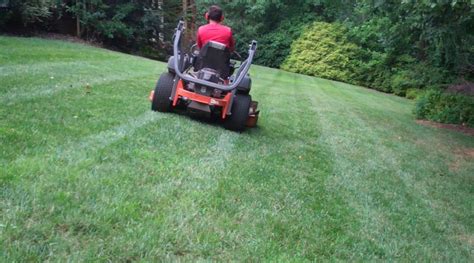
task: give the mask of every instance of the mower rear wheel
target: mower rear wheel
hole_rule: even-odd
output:
[[[245,130],[247,120],[249,115],[249,111],[251,104],[251,96],[242,94],[236,94],[232,106],[231,111],[231,115],[229,116],[224,124],[224,127],[229,130],[236,131],[241,131]]]
[[[161,75],[157,83],[154,91],[154,95],[152,101],[151,109],[154,111],[165,112],[169,112],[171,109],[171,102],[170,98],[172,91],[174,83],[174,75],[170,73],[166,72]]]

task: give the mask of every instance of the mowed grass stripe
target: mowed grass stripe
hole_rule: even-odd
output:
[[[64,90],[96,85],[108,83],[112,81],[126,80],[130,78],[139,77],[152,76],[150,69],[154,64],[145,65],[137,62],[135,57],[129,56],[121,59],[113,58],[104,61],[100,60],[78,61],[64,64],[59,62],[50,62],[51,66],[54,70],[44,66],[45,63],[30,63],[26,68],[26,74],[21,71],[14,75],[2,77],[2,86],[0,90],[5,90],[5,92],[0,98],[1,103],[16,103],[31,98],[50,95]]]
[[[294,78],[290,81],[279,81],[288,77],[280,72],[273,76],[274,83],[262,87],[255,86],[256,95],[269,87],[280,88],[280,94],[265,106],[272,108],[280,107],[286,103],[299,106],[290,108],[289,115],[283,115],[275,111],[265,112],[264,123],[274,123],[274,125],[266,125],[242,135],[235,148],[230,170],[219,177],[219,188],[201,209],[206,209],[214,220],[218,233],[223,233],[219,243],[224,246],[221,251],[215,251],[212,255],[227,259],[237,259],[256,260],[260,256],[274,260],[309,259],[314,252],[322,255],[336,254],[340,256],[347,256],[347,250],[343,247],[349,244],[345,238],[334,239],[333,235],[328,236],[327,233],[343,233],[348,230],[347,226],[339,225],[339,220],[344,220],[351,215],[342,205],[336,194],[320,189],[331,168],[324,157],[325,149],[318,147],[317,118],[308,114],[307,119],[294,118],[306,112],[309,105],[304,93],[300,92],[297,87],[298,81]],[[278,124],[280,120],[293,128],[291,135],[280,132],[286,129]],[[273,130],[268,127],[281,128]],[[274,254],[276,248],[280,253]]]
[[[135,131],[146,125],[159,121],[165,115],[161,114],[155,114],[150,111],[142,114],[142,115],[134,117],[125,123],[113,128],[85,138],[74,144],[69,146],[63,147],[57,150],[57,155],[52,157],[55,159],[57,158],[60,160],[70,164],[77,163],[87,159],[88,155],[93,155],[98,150],[106,147],[111,144],[120,140],[127,136],[132,136]]]
[[[215,155],[216,150],[221,153],[224,162],[232,148],[232,138],[239,135],[222,130],[205,135],[209,131],[215,130],[183,117],[175,118],[165,118],[158,126],[150,125],[145,126],[135,136],[125,138],[125,140],[114,144],[98,153],[99,162],[89,163],[94,168],[80,178],[86,183],[93,180],[98,184],[88,185],[91,189],[87,191],[91,197],[99,195],[98,200],[91,200],[90,206],[99,205],[99,209],[89,216],[90,211],[84,215],[82,222],[92,221],[101,223],[86,223],[85,235],[90,231],[105,231],[113,227],[115,234],[108,239],[109,246],[104,247],[94,244],[87,250],[96,252],[109,258],[122,258],[129,253],[141,255],[169,254],[171,257],[183,252],[179,249],[185,244],[202,246],[199,240],[193,240],[194,236],[204,236],[215,234],[207,230],[199,231],[199,226],[213,223],[197,219],[202,212],[196,213],[196,205],[206,199],[204,195],[213,187],[213,181],[224,168],[218,164],[222,162],[219,158],[217,163],[209,162]],[[203,140],[197,141],[182,135],[197,129],[203,132]],[[175,160],[174,153],[182,151],[190,154]],[[74,246],[70,239],[64,241],[63,246]],[[183,143],[178,145],[173,142],[179,137]],[[133,223],[143,212],[139,224]],[[129,243],[132,238],[142,240],[138,242]],[[207,147],[210,142],[217,143],[212,147]],[[180,246],[166,246],[178,242]],[[156,248],[156,242],[164,244]],[[107,222],[111,216],[115,220]],[[123,244],[127,244],[127,249],[123,249]],[[159,137],[151,136],[157,132]],[[182,164],[175,166],[176,161]],[[64,181],[71,182],[73,178]],[[110,158],[104,159],[104,155]]]
[[[323,93],[313,98],[318,108],[322,106],[333,107],[339,104],[342,111],[332,113],[326,110],[321,116],[325,119],[324,138],[331,138],[327,143],[333,150],[338,169],[335,184],[349,190],[351,203],[359,213],[362,228],[360,234],[375,242],[371,245],[377,246],[375,257],[396,257],[401,250],[408,254],[416,253],[425,258],[431,257],[436,260],[445,260],[452,256],[469,255],[469,249],[453,250],[454,244],[459,243],[459,239],[452,238],[463,233],[467,230],[458,227],[463,224],[453,224],[453,219],[446,211],[446,207],[439,207],[441,203],[435,204],[433,198],[427,191],[428,186],[438,179],[440,175],[421,169],[417,171],[416,156],[411,155],[405,156],[407,148],[411,148],[409,143],[404,147],[396,148],[396,151],[386,145],[387,136],[395,136],[387,132],[386,128],[372,124],[368,124],[363,116],[368,116],[333,98],[345,97],[349,98],[343,89],[335,85],[327,86],[320,85]],[[440,246],[445,245],[444,249],[438,249],[434,251],[419,248],[419,243],[427,239]],[[346,123],[342,124],[332,120],[338,113],[350,117]],[[360,134],[367,134],[370,139],[362,141]],[[431,231],[443,233],[443,235],[429,236]],[[409,236],[409,238],[392,242],[401,236]],[[412,134],[399,133],[403,138]],[[380,181],[380,173],[387,175]],[[397,122],[397,119],[389,119],[389,122]],[[414,237],[409,233],[418,233]],[[414,169],[417,173],[409,172]],[[445,227],[451,225],[450,229]]]
[[[351,198],[347,198],[349,204],[357,211],[360,228],[358,234],[364,238],[366,244],[360,244],[362,248],[367,247],[375,248],[373,257],[386,257],[385,253],[390,253],[390,248],[380,247],[380,244],[392,245],[386,242],[380,242],[391,239],[379,233],[390,231],[394,231],[393,226],[389,220],[376,209],[378,200],[374,200],[370,190],[364,190],[369,186],[364,182],[369,180],[371,170],[386,169],[386,165],[390,165],[391,160],[384,159],[379,152],[372,152],[373,156],[381,157],[385,165],[375,162],[369,159],[358,157],[358,153],[364,153],[359,148],[368,143],[371,145],[377,145],[377,142],[358,142],[357,139],[360,134],[369,134],[368,138],[376,139],[372,131],[365,126],[354,112],[354,108],[348,108],[345,102],[346,109],[342,112],[333,112],[325,111],[322,116],[325,120],[323,125],[324,129],[324,141],[330,136],[331,141],[326,141],[327,145],[332,148],[332,153],[336,162],[335,167],[335,172],[336,176],[328,185],[336,189],[342,187],[341,191],[348,190],[347,195]],[[326,92],[323,85],[318,85],[322,92],[319,96],[312,97],[314,103],[318,108],[333,107],[335,102],[328,96],[324,96]],[[349,117],[345,123],[336,123],[327,117],[337,114],[343,114]],[[336,87],[331,85],[331,91],[338,92],[342,92]],[[373,168],[372,165],[378,165]],[[391,170],[386,173],[390,174]],[[396,178],[392,178],[396,182]]]
[[[25,92],[26,91],[33,91],[40,89],[44,86],[52,86],[70,84],[75,84],[75,82],[86,82],[88,78],[92,77],[96,78],[100,77],[105,78],[119,73],[127,75],[131,73],[143,72],[139,69],[137,69],[124,71],[122,66],[110,65],[111,61],[106,62],[102,61],[94,61],[79,61],[64,63],[59,62],[37,63],[30,63],[27,65],[22,65],[23,69],[21,70],[17,70],[15,74],[10,74],[6,76],[2,76],[2,80],[3,84],[1,89],[9,93],[11,93],[16,90]],[[113,59],[118,63],[126,63],[126,60],[121,60]],[[21,66],[7,66],[13,68]]]
[[[30,91],[24,92],[20,92],[14,91],[6,94],[0,97],[0,103],[5,103],[3,104],[9,105],[27,100],[33,100],[39,97],[42,97],[54,95],[56,93],[61,92],[65,90],[81,88],[86,89],[92,89],[96,85],[104,85],[119,81],[122,81],[135,78],[149,76],[149,73],[142,73],[138,74],[132,74],[116,75],[112,77],[105,77],[105,75],[99,76],[85,80],[79,81],[75,81],[67,83],[53,84],[37,86],[29,87]]]
[[[154,114],[151,112],[147,112],[139,116],[133,117],[125,123],[102,132],[81,139],[77,141],[67,143],[52,150],[50,154],[46,155],[42,153],[35,155],[24,155],[17,157],[14,161],[9,163],[3,167],[4,171],[1,182],[6,183],[10,180],[17,180],[24,176],[28,179],[37,179],[42,178],[38,174],[43,174],[49,171],[59,163],[69,168],[81,165],[81,163],[90,160],[95,161],[97,157],[97,152],[118,141],[128,136],[133,136],[134,132],[142,127],[151,123],[159,121],[161,118],[166,117],[161,114]]]
[[[52,90],[36,87],[32,93],[40,96],[32,98],[30,93],[21,93],[17,100],[4,99],[7,103],[0,110],[2,122],[0,139],[10,142],[3,147],[0,155],[7,156],[9,160],[15,159],[18,154],[27,154],[44,151],[51,152],[65,140],[75,140],[79,137],[90,135],[117,125],[128,117],[137,114],[149,108],[147,96],[156,81],[156,70],[162,70],[164,65],[145,60],[144,64],[132,56],[125,56],[113,60],[118,63],[107,66],[99,55],[99,61],[95,61],[88,58],[82,63],[94,66],[76,69],[75,67],[64,68],[65,85]],[[82,87],[75,79],[77,78],[85,79]],[[24,80],[30,86],[36,86],[37,81],[29,82]],[[22,76],[19,75],[17,83],[21,83]],[[12,150],[19,147],[20,152]],[[84,72],[84,74],[76,75],[77,72]],[[89,82],[89,89],[85,86]],[[58,81],[56,77],[53,81]],[[31,67],[34,68],[34,62]]]
[[[138,76],[133,78],[116,81],[105,84],[98,84],[91,87],[90,93],[83,89],[66,90],[53,96],[41,97],[1,108],[0,112],[4,125],[0,139],[7,141],[0,154],[11,160],[18,154],[29,155],[43,152],[49,153],[66,141],[75,141],[79,138],[92,135],[118,125],[131,116],[140,114],[149,108],[146,96],[154,82],[154,78]],[[15,151],[11,149],[19,149],[22,151]]]
[[[27,64],[13,65],[8,64],[4,65],[0,65],[0,77],[2,77],[2,80],[5,80],[5,77],[19,75],[21,75],[25,77],[29,77],[30,75],[51,74],[57,74],[57,71],[65,68],[69,70],[76,67],[79,68],[90,65],[90,63],[83,61],[70,61],[68,62],[44,62]]]
[[[140,174],[141,166],[140,152],[135,152],[137,148],[130,144],[136,137],[130,134],[104,147],[91,147],[88,151],[88,157],[80,162],[67,162],[58,167],[57,162],[52,160],[40,166],[28,166],[30,178],[21,178],[34,180],[35,184],[18,184],[14,187],[8,188],[3,192],[11,201],[3,210],[11,212],[3,214],[5,222],[14,222],[14,225],[7,225],[5,229],[9,237],[23,237],[22,229],[36,228],[45,231],[55,230],[49,239],[57,245],[53,246],[33,240],[19,244],[17,252],[28,251],[31,258],[67,250],[76,251],[83,241],[93,239],[97,234],[103,235],[111,231],[116,233],[102,242],[85,244],[90,254],[84,254],[82,250],[70,253],[70,258],[83,259],[119,257],[130,251],[124,247],[136,249],[133,245],[127,243],[130,237],[138,233],[148,232],[157,227],[143,228],[142,224],[138,225],[139,229],[134,229],[136,220],[153,223],[157,216],[143,216],[143,212],[158,215],[162,212],[154,206],[160,203],[160,198],[156,198],[154,194],[163,195],[141,184],[148,180],[155,181],[163,176],[153,176],[147,172]],[[167,133],[172,125],[166,118],[140,127],[163,134]],[[35,214],[30,217],[32,221],[29,226],[19,225],[15,218],[24,216],[36,202]],[[160,145],[153,145],[153,153],[159,157],[164,156],[170,149],[161,149]],[[148,172],[154,172],[161,170],[153,162]],[[144,120],[154,116],[162,116],[150,112],[145,114]],[[147,145],[149,141],[138,137],[138,141]],[[10,198],[15,196],[22,197],[21,199]],[[129,166],[133,162],[137,162],[134,166]],[[119,160],[125,157],[127,161]],[[47,246],[47,250],[40,249]]]
[[[134,56],[124,55],[121,53],[92,47],[88,45],[61,41],[36,38],[28,38],[28,44],[25,46],[25,38],[17,37],[8,37],[0,36],[0,45],[5,48],[1,55],[2,59],[0,62],[0,66],[13,65],[22,65],[53,62],[72,62],[88,60],[94,60],[99,61],[103,59],[111,59],[131,57]],[[142,63],[147,63],[146,60],[142,60]],[[48,45],[47,49],[43,48]]]

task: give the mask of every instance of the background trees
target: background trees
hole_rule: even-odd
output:
[[[29,33],[37,31],[43,31],[70,34],[84,39],[102,43],[106,46],[128,52],[136,53],[158,59],[165,59],[169,49],[168,42],[172,36],[174,27],[180,15],[183,11],[181,1],[147,0],[132,1],[120,0],[11,0],[6,8],[0,9],[0,29],[12,33]]]

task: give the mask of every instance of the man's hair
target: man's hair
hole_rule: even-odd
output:
[[[217,21],[217,22],[221,21],[223,15],[223,11],[222,10],[219,6],[215,5],[213,5],[209,8],[208,13],[208,17],[210,20]]]

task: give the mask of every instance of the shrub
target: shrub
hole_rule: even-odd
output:
[[[420,89],[412,88],[406,90],[406,98],[413,100],[415,100],[422,96],[424,93],[424,91]]]
[[[440,88],[453,81],[453,77],[446,71],[423,62],[418,62],[412,57],[408,55],[402,55],[395,58],[391,58],[386,54],[378,52],[373,52],[363,51],[359,59],[356,69],[358,83],[371,88],[386,92],[393,93],[400,96],[405,96],[408,89]]]
[[[456,94],[443,93],[442,91],[433,89],[429,90],[417,100],[415,111],[416,119],[426,119],[442,123],[465,124],[470,127],[474,127],[474,99],[473,97]]]
[[[423,62],[418,62],[413,58],[407,55],[403,55],[398,58],[390,79],[390,83],[393,93],[400,96],[405,96],[407,90],[411,88],[420,89],[433,88],[438,89],[451,82],[454,81],[447,71]]]
[[[335,23],[331,24],[323,22],[315,22],[309,27],[305,29],[300,37],[292,44],[290,54],[281,67],[285,70],[298,73],[354,83],[356,76],[357,58],[360,54],[360,49],[354,44],[348,41],[346,35],[347,29],[340,24]]]
[[[290,53],[292,44],[294,40],[298,38],[301,34],[303,30],[305,21],[290,21],[286,20],[276,29],[267,34],[263,35],[259,40],[259,49],[256,54],[255,63],[266,66],[271,67],[279,68]]]
[[[373,51],[369,51],[363,50],[360,54],[357,62],[356,71],[356,81],[361,85],[385,92],[392,92],[392,89],[390,81],[392,73],[388,64],[388,56],[384,53]]]

